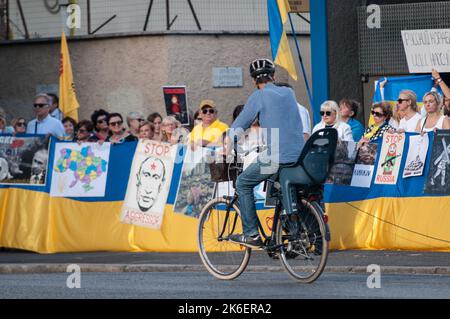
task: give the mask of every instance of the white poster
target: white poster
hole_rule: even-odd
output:
[[[403,173],[403,178],[415,176],[422,176],[423,172],[428,151],[429,143],[429,138],[427,134],[425,134],[422,136],[420,135],[410,136],[409,148],[404,170]]]
[[[149,140],[140,140],[137,146],[133,160],[121,217],[122,222],[159,230],[163,221],[164,212],[171,182],[175,158],[178,145],[171,146],[170,144]]]
[[[353,170],[353,173],[350,185],[354,187],[360,187],[369,188],[371,184],[372,179],[377,156],[378,152],[378,144],[374,143],[365,143],[359,147],[358,153],[356,159],[356,163]]]
[[[105,192],[109,162],[110,148],[110,143],[104,143],[101,145],[97,143],[55,143],[55,155],[52,170],[53,171],[50,192],[50,196],[57,197],[105,197]]]
[[[374,170],[374,166],[372,165],[355,164],[355,166],[353,170],[353,173],[351,182],[351,186],[356,187],[360,187],[369,188],[371,184],[372,179]]]
[[[401,31],[402,35],[403,43],[410,73],[431,73],[433,68],[440,72],[450,72],[450,29],[425,29],[423,30],[407,30]]]
[[[405,139],[405,134],[396,134],[398,133],[393,134],[385,133],[383,136],[383,141],[381,150],[378,162],[377,172],[376,173],[375,184],[380,184],[395,185],[398,177],[401,161],[403,155],[403,151]]]

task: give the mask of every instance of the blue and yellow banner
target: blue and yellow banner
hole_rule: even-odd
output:
[[[297,75],[288,40],[284,29],[284,25],[288,19],[289,5],[286,0],[268,0],[267,2],[269,26],[270,40],[272,55],[274,63],[286,69],[291,77],[295,80],[297,80]]]
[[[146,228],[121,222],[120,217],[127,188],[127,184],[137,143],[131,142],[111,146],[106,188],[104,197],[79,197],[67,198],[50,196],[50,188],[53,172],[49,170],[46,184],[41,186],[25,185],[0,185],[0,247],[21,249],[44,253],[92,251],[118,251],[197,252],[196,238],[198,219],[184,214],[174,212],[174,207],[180,183],[185,148],[179,146],[162,223],[160,230]],[[442,195],[429,195],[424,193],[425,178],[430,170],[431,160],[429,150],[423,176],[405,178],[399,177],[396,185],[377,185],[372,183],[370,188],[330,185],[325,185],[325,205],[328,216],[332,239],[331,249],[401,249],[435,251],[450,251],[450,215],[447,210],[450,205],[450,196]],[[273,210],[258,205],[258,214],[265,227],[269,227]],[[54,163],[55,141],[51,141],[49,163]],[[400,171],[405,167],[406,156],[403,156]],[[405,155],[409,146],[409,137],[405,144]]]

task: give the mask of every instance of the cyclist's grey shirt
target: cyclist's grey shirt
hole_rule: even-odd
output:
[[[255,119],[259,119],[260,126],[264,129],[263,134],[266,134],[265,138],[272,161],[283,164],[296,162],[304,146],[303,127],[293,90],[287,87],[280,87],[276,86],[272,83],[267,83],[263,89],[255,91],[249,98],[243,110],[230,128],[235,129],[241,128],[245,130],[249,128]]]

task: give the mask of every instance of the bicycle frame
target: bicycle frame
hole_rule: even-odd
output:
[[[278,225],[280,219],[281,205],[281,199],[278,194],[277,198],[274,215],[273,216],[273,223],[271,231],[269,235],[265,232],[259,217],[257,218],[258,228],[260,232],[264,238],[266,243],[274,243],[276,240],[275,236],[277,236],[275,232]],[[232,207],[238,199],[238,195],[234,193],[234,195],[231,199],[231,196],[224,196],[224,198],[230,200],[226,208],[226,212],[225,219],[223,223],[223,227],[218,237],[219,240],[223,240],[223,235],[226,230],[226,226],[230,217],[230,212]],[[239,216],[236,214],[234,218],[233,225],[231,230],[228,234],[233,234],[235,230],[237,222]],[[265,248],[269,251],[273,251],[279,247],[277,245],[273,246],[266,244]]]

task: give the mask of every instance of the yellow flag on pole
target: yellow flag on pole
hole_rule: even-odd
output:
[[[71,65],[68,47],[66,37],[64,32],[62,32],[61,41],[60,67],[59,86],[59,106],[64,115],[64,117],[69,116],[78,122],[78,112],[79,104],[77,100]]]

